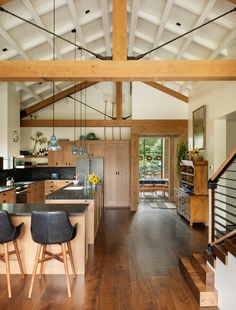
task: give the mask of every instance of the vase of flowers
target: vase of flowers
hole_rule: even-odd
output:
[[[93,173],[89,175],[88,178],[90,185],[91,183],[92,188],[96,188],[96,186],[101,180],[99,176],[94,173]]]

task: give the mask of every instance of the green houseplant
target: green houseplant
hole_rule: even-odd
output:
[[[179,142],[177,146],[177,173],[180,177],[181,172],[181,168],[180,166],[181,160],[186,159],[188,150],[188,145],[186,141],[184,140],[183,140]]]

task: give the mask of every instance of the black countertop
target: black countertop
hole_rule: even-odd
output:
[[[4,210],[8,212],[10,215],[23,216],[31,216],[32,211],[44,211],[48,212],[53,211],[67,211],[70,217],[71,216],[78,216],[83,214],[86,210],[89,204],[39,204],[35,203],[31,204],[10,204],[4,203],[6,204],[0,204],[0,210]]]
[[[78,185],[70,184],[49,194],[44,198],[47,200],[55,200],[59,199],[70,200],[91,200],[95,199],[97,191],[96,189],[92,189],[92,188],[89,189],[85,187],[81,189],[76,189],[77,186],[78,188]],[[74,189],[76,190],[70,189],[66,189],[68,188],[76,188]],[[96,185],[99,186],[101,185]]]

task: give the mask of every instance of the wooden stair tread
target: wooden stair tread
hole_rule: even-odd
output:
[[[213,253],[217,256],[215,257],[219,258],[226,266],[228,262],[228,253],[224,246],[224,244],[216,244],[218,245],[213,245]]]
[[[203,281],[202,281],[194,267],[191,262],[191,258],[187,257],[181,257],[179,260],[179,266],[181,271],[192,291],[199,305],[207,307],[208,306],[217,306],[217,292],[214,287],[205,285]]]
[[[203,254],[193,254],[192,257],[191,262],[192,260],[192,265],[193,265],[198,274],[198,275],[206,286],[210,286],[214,287],[214,271],[207,265],[205,257]]]
[[[208,249],[206,249],[205,251],[204,249],[204,254],[206,259],[214,269],[216,266],[216,257],[214,253],[210,253]]]
[[[228,239],[227,238],[224,242],[225,249],[229,252],[235,257],[236,257],[236,244],[235,240]]]

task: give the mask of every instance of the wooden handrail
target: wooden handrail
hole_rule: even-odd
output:
[[[222,242],[226,239],[233,237],[235,234],[236,236],[236,229],[232,231],[218,239],[210,244],[212,246],[218,244]]]
[[[213,182],[217,181],[219,177],[223,174],[224,170],[226,170],[229,166],[236,156],[236,147],[229,156],[218,169],[215,173],[211,176],[210,181]]]

